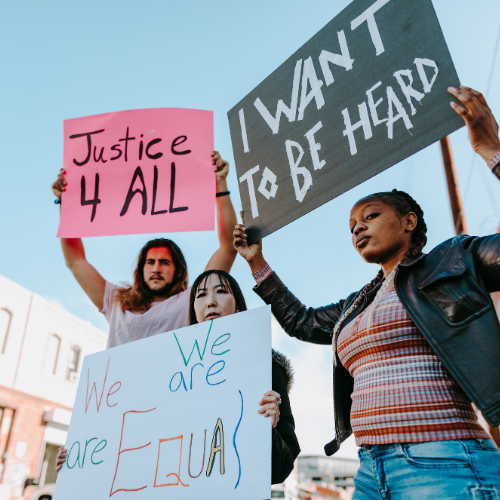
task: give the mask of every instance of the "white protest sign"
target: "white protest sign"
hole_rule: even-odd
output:
[[[259,308],[144,339],[85,357],[66,443],[69,457],[59,473],[54,496],[55,500],[102,499],[175,499],[260,500],[270,497],[271,473],[271,420],[258,414],[258,404],[264,393],[272,388],[271,334],[271,312],[269,306]]]

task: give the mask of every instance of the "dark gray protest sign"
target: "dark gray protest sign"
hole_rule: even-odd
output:
[[[436,15],[431,0],[355,0],[249,94],[228,113],[241,196],[250,242],[271,233],[463,126],[463,121],[449,106],[451,96],[446,89],[460,84]]]

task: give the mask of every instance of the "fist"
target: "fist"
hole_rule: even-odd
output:
[[[281,399],[280,394],[274,391],[269,391],[264,394],[262,399],[259,404],[261,407],[258,411],[259,414],[262,414],[266,417],[272,417],[272,428],[276,427],[279,421],[280,412],[279,410],[279,406],[281,403]]]
[[[56,197],[56,198],[60,199],[63,191],[65,191],[66,187],[66,183],[64,175],[65,171],[61,168],[57,178],[55,182],[52,185],[52,189],[53,193]]]
[[[447,90],[458,99],[466,107],[463,107],[454,102],[450,103],[451,107],[463,118],[467,126],[469,134],[469,138],[474,151],[481,155],[486,162],[490,161],[496,154],[500,152],[500,141],[498,135],[499,127],[483,95],[475,90],[461,85],[460,89],[451,87]]]

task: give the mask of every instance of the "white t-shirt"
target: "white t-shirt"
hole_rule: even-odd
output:
[[[102,312],[105,316],[110,326],[107,348],[113,347],[137,340],[184,327],[189,326],[189,302],[191,287],[161,302],[153,302],[150,309],[144,313],[137,313],[129,311],[122,312],[119,302],[115,301],[116,291],[119,287],[106,281],[104,297],[104,306]]]

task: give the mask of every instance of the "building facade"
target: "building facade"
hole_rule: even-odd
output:
[[[0,500],[30,499],[36,489],[55,482],[56,476],[54,467],[58,449],[65,441],[84,356],[105,349],[107,333],[76,317],[51,302],[0,275]],[[27,481],[39,486],[23,487]]]

